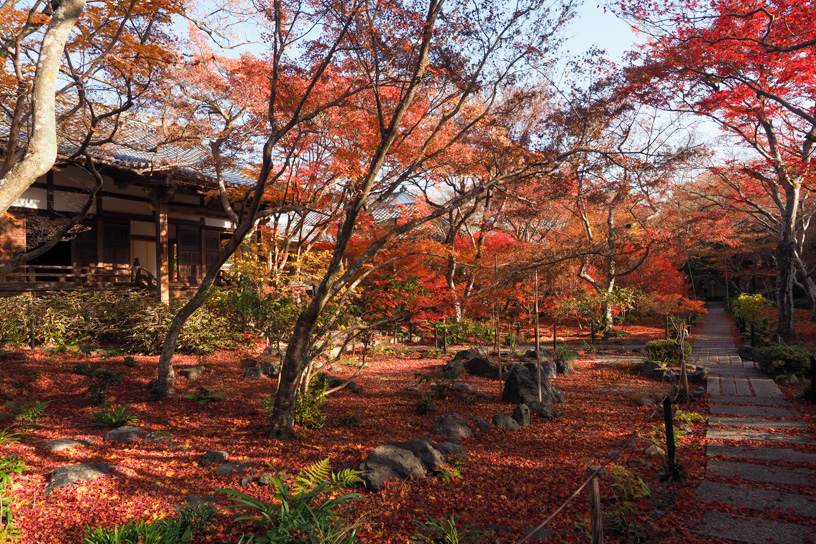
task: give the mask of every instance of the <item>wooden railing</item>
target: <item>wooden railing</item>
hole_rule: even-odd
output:
[[[51,290],[85,288],[98,288],[102,289],[133,286],[134,277],[133,268],[129,265],[78,265],[74,266],[54,265],[24,265],[0,279],[0,290],[6,291],[25,290]]]

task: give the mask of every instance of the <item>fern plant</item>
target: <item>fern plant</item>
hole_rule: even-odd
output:
[[[361,481],[358,471],[347,469],[333,473],[328,458],[312,464],[299,473],[291,487],[275,475],[272,480],[278,502],[268,503],[231,489],[220,490],[232,496],[235,504],[226,507],[233,509],[239,508],[251,510],[251,514],[236,517],[234,522],[253,521],[262,527],[261,533],[243,535],[241,542],[248,544],[287,544],[295,542],[320,542],[326,544],[353,544],[356,540],[357,522],[346,524],[338,517],[336,509],[352,501],[366,500],[360,493],[335,494],[339,489]]]
[[[43,417],[45,410],[51,401],[33,402],[19,403],[11,402],[6,405],[10,410],[16,414],[14,418],[15,423],[19,425],[20,429],[25,432],[38,427],[40,419]]]
[[[90,425],[96,427],[116,427],[133,424],[138,421],[138,416],[130,412],[130,407],[126,405],[117,405],[110,407],[105,407],[93,413],[94,420]]]

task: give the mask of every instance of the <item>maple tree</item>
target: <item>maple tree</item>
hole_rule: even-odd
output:
[[[753,221],[775,235],[776,302],[778,307],[777,337],[786,341],[795,340],[793,288],[797,271],[803,284],[812,289],[808,271],[803,267],[801,250],[813,211],[810,195],[812,188],[814,142],[816,138],[816,120],[812,108],[816,65],[811,45],[816,29],[805,5],[795,1],[779,0],[759,3],[736,0],[725,0],[704,7],[695,2],[676,1],[660,2],[654,12],[639,4],[624,2],[622,8],[652,39],[632,58],[636,63],[629,71],[633,87],[643,100],[662,108],[697,114],[713,121],[738,148],[731,161],[713,170],[719,181],[711,198],[727,211],[750,215]]]
[[[45,175],[57,161],[79,163],[95,180],[80,211],[71,217],[57,219],[37,246],[12,257],[1,266],[4,273],[47,252],[85,218],[102,184],[102,179],[95,166],[94,148],[116,140],[129,109],[153,98],[148,92],[178,56],[168,33],[172,15],[183,12],[183,7],[172,2],[98,2],[86,6],[84,1],[70,0],[55,4],[9,0],[0,7],[0,102],[5,136],[0,171],[0,211],[4,212],[40,176]]]

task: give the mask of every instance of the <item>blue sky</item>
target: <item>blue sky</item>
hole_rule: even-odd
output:
[[[617,17],[609,10],[604,10],[597,0],[587,0],[578,10],[578,15],[571,23],[566,33],[567,41],[565,46],[569,51],[569,56],[578,56],[594,46],[607,50],[609,60],[619,63],[624,52],[631,49],[637,37],[629,25]]]

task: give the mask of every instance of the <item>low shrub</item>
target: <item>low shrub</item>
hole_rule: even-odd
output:
[[[340,418],[338,422],[339,426],[355,427],[359,427],[361,424],[361,420],[360,416],[355,413],[350,413]]]
[[[0,328],[0,342],[7,344],[20,344],[28,342],[30,315],[36,315],[35,335],[37,343],[61,346],[78,346],[85,343],[86,351],[96,350],[89,344],[115,344],[125,351],[155,354],[160,352],[166,333],[175,314],[184,301],[176,301],[169,307],[157,301],[151,294],[125,291],[109,292],[92,292],[74,291],[54,293],[32,300],[17,300],[27,297],[14,297],[0,300],[0,310],[4,316]],[[204,353],[235,347],[241,339],[239,331],[229,325],[229,320],[218,304],[207,302],[189,318],[179,337],[177,349],[183,353]],[[111,357],[118,354],[112,351],[104,351],[102,357]]]
[[[675,366],[680,365],[683,355],[688,363],[692,357],[692,349],[691,344],[687,342],[683,342],[683,351],[681,354],[680,346],[675,340],[653,340],[646,343],[645,350],[647,361],[664,361]]]
[[[793,376],[804,377],[809,373],[811,352],[804,347],[796,346],[776,345],[765,347],[759,349],[757,358],[760,368],[775,380],[781,379]]]

